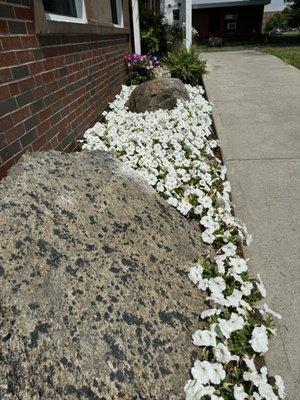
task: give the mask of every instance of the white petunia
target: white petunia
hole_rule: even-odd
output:
[[[262,296],[262,297],[266,297],[266,295],[267,293],[260,276],[258,273],[257,275],[259,282],[255,282],[258,289]]]
[[[268,337],[266,327],[263,325],[259,326],[255,326],[255,327],[252,332],[251,340],[249,341],[254,351],[258,353],[266,353],[268,350]]]
[[[214,308],[205,310],[201,313],[201,318],[204,319],[211,316],[215,315],[219,315],[221,312],[221,310],[219,309]]]
[[[203,268],[201,265],[197,264],[194,264],[190,267],[189,278],[194,284],[198,284],[199,282],[203,280],[202,273],[203,275]]]
[[[200,381],[194,380],[189,380],[186,384],[184,388],[186,395],[185,399],[188,400],[199,400],[203,398],[205,396],[212,396],[216,389],[212,386],[205,386],[200,383]]]
[[[212,346],[212,347],[216,346],[216,334],[214,331],[204,330],[197,330],[192,336],[193,344],[197,346],[201,346],[205,347]]]
[[[239,357],[231,354],[229,350],[226,345],[222,343],[218,343],[218,345],[214,347],[213,352],[217,362],[219,362],[223,364],[226,364],[232,361],[238,361],[239,359]]]
[[[237,274],[240,274],[247,271],[248,269],[246,262],[244,259],[237,256],[235,257],[231,257],[229,261],[229,263],[232,267],[233,272]]]
[[[209,279],[208,286],[209,290],[213,293],[218,293],[222,292],[226,289],[226,285],[225,280],[221,277],[217,277]]]
[[[269,307],[265,302],[260,308],[260,313],[263,315],[270,314],[276,318],[280,319],[283,317],[278,313],[269,308]]]
[[[243,317],[235,313],[231,313],[230,319],[228,320],[227,320],[220,318],[218,322],[218,326],[221,332],[226,339],[230,338],[231,334],[236,331],[242,329],[244,326],[245,322]]]
[[[277,388],[279,397],[281,399],[285,399],[286,395],[285,390],[285,386],[282,377],[278,375],[275,375],[275,384]]]
[[[216,237],[212,234],[214,233],[209,230],[211,229],[206,229],[202,234],[201,236],[203,241],[204,242],[210,244],[212,244],[214,242],[215,238]]]
[[[239,385],[234,385],[234,399],[237,400],[243,400],[248,399],[248,395],[247,394],[244,390],[243,386]]]

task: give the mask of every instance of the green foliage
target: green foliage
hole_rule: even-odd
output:
[[[167,51],[168,42],[169,34],[169,26],[164,22],[164,18],[163,14],[156,15],[154,12],[143,7],[140,7],[140,19],[141,41],[142,53],[146,54],[149,53],[154,53],[165,54]]]
[[[284,14],[280,12],[273,14],[266,22],[264,26],[264,28],[265,32],[269,32],[274,28],[284,28],[282,27],[286,26],[286,18]]]
[[[300,27],[300,0],[296,0],[290,5],[284,9],[283,13],[287,21],[289,27],[293,27],[298,28]]]
[[[169,69],[172,77],[177,78],[181,80],[185,83],[195,85],[200,84],[202,80],[202,75],[206,73],[206,62],[200,58],[200,54],[198,49],[193,45],[189,51],[183,47],[177,52],[171,52],[167,54],[163,61]]]

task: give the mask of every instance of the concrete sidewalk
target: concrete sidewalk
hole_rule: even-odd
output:
[[[254,51],[204,53],[202,57],[207,58],[209,73],[203,78],[208,97],[214,104],[213,117],[222,148],[224,161],[228,169],[228,177],[231,182],[233,202],[236,206],[236,215],[245,222],[254,239],[252,245],[245,249],[245,255],[251,259],[250,264],[253,272],[259,272],[268,290],[267,302],[269,306],[282,314],[283,318],[277,325],[277,336],[271,340],[269,351],[266,358],[270,373],[282,375],[285,381],[289,400],[299,400],[300,396],[299,376],[300,372],[300,140],[300,71],[273,56]]]

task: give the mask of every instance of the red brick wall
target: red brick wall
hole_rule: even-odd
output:
[[[129,38],[127,34],[109,35],[36,35],[34,29],[33,11],[31,5],[31,0],[0,0],[0,178],[4,176],[9,168],[27,151],[43,150],[52,148],[67,151],[73,150],[76,145],[76,140],[80,138],[86,129],[92,126],[99,118],[101,113],[119,90],[125,75],[125,69],[122,55],[129,51]]]

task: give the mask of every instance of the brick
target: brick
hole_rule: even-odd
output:
[[[24,79],[18,82],[19,89],[20,93],[22,93],[34,87],[35,83],[34,78],[30,77],[25,79]]]
[[[0,149],[4,148],[5,147],[7,143],[6,142],[5,136],[2,132],[0,135]]]
[[[43,62],[42,61],[38,61],[36,62],[31,63],[27,66],[29,66],[30,74],[37,74],[42,72],[44,68],[43,66]]]
[[[47,119],[47,120],[38,125],[36,129],[37,129],[37,132],[39,136],[45,134],[51,127],[49,119]]]
[[[0,100],[2,100],[8,97],[10,97],[10,95],[9,86],[7,85],[2,85],[4,86],[0,86]]]
[[[37,138],[37,134],[36,129],[32,129],[32,130],[28,132],[23,136],[20,139],[21,144],[23,148],[30,144],[31,143]]]
[[[17,154],[21,149],[21,144],[19,140],[16,141],[10,144],[0,151],[0,156],[2,160],[2,162],[5,162]]]
[[[5,52],[1,53],[1,57],[0,61],[1,67],[13,66],[13,65],[17,64],[17,62],[16,53],[13,51],[8,51],[10,52]]]
[[[17,59],[19,63],[26,63],[34,61],[34,58],[33,51],[28,49],[29,50],[21,51],[17,51],[16,54]]]
[[[20,37],[14,36],[7,36],[1,38],[2,45],[4,50],[12,50],[19,49],[22,47],[22,43],[21,42]]]
[[[10,116],[7,116],[0,119],[0,131],[4,132],[5,131],[10,128],[13,124]]]
[[[34,98],[31,92],[32,91],[28,91],[21,94],[22,95],[17,96],[17,102],[19,107],[20,107],[33,102]]]
[[[15,98],[7,98],[9,99],[2,100],[0,103],[0,117],[4,116],[4,115],[9,113],[13,111],[17,108],[17,104]]]
[[[26,25],[27,26],[27,30],[28,34],[34,34],[35,32],[35,30],[34,23],[30,22],[27,22]]]
[[[33,48],[38,47],[38,43],[37,39],[35,35],[30,35],[26,36],[22,36],[21,39],[22,44],[23,48]]]
[[[28,8],[15,7],[15,15],[17,19],[28,20],[33,20],[33,12],[32,8],[28,9]]]
[[[17,82],[14,82],[9,84],[9,88],[11,96],[17,96],[15,95],[19,94],[19,87]]]
[[[9,32],[8,29],[7,21],[3,20],[0,20],[0,34],[4,34]]]
[[[21,123],[19,124],[14,126],[5,132],[5,135],[7,143],[10,143],[21,137],[25,132],[25,128],[23,123]]]
[[[43,99],[41,99],[35,102],[30,105],[30,109],[32,114],[38,113],[40,111],[45,108],[45,103]]]
[[[0,83],[3,82],[7,82],[11,80],[12,78],[12,76],[10,68],[8,68],[0,70]]]
[[[30,110],[28,106],[26,106],[24,107],[19,109],[11,115],[12,121],[15,125],[24,120],[30,116]]]
[[[46,143],[46,136],[44,135],[39,137],[33,142],[32,141],[32,146],[34,151],[37,151],[41,149]]]
[[[27,131],[29,131],[38,125],[40,121],[39,120],[38,116],[36,115],[33,116],[25,120],[24,123],[26,130]]]
[[[20,65],[22,66],[15,67],[10,70],[12,70],[12,74],[14,79],[19,79],[29,75],[29,70],[27,65]]]
[[[15,18],[14,8],[13,7],[8,5],[0,4],[0,14],[2,18]]]
[[[27,32],[27,30],[25,22],[17,21],[8,21],[9,32],[12,34],[26,34]]]

